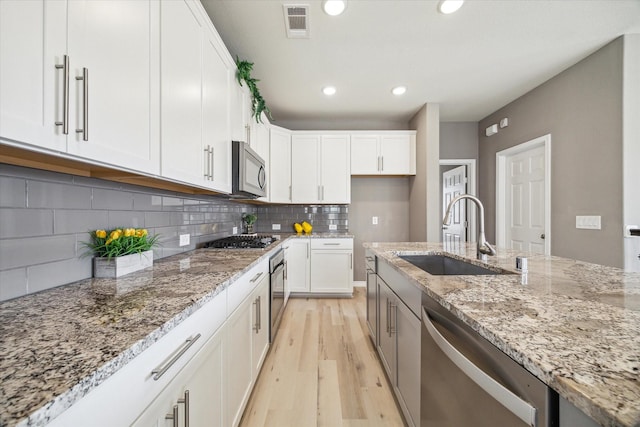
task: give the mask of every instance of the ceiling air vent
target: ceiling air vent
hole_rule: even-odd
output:
[[[310,36],[309,29],[309,5],[284,5],[285,22],[287,37],[290,38],[307,38]]]

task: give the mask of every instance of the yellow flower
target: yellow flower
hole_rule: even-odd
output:
[[[105,245],[109,245],[113,240],[114,239],[110,238],[106,240]]]
[[[113,230],[110,235],[109,238],[111,240],[116,240],[121,237],[122,231],[122,230],[117,229],[119,230]]]
[[[106,238],[107,234],[105,230],[96,230],[95,235],[99,238]]]
[[[132,228],[129,228],[124,230],[124,236],[127,237],[131,237],[135,235],[136,234],[136,230]]]
[[[146,229],[139,229],[135,231],[136,238],[137,237],[142,237],[147,236],[148,232]]]

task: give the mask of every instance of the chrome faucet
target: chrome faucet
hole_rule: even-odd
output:
[[[479,214],[478,222],[477,253],[477,259],[486,260],[486,255],[496,255],[496,250],[486,240],[484,229],[484,208],[482,202],[477,197],[467,194],[463,194],[454,198],[447,207],[443,222],[443,229],[447,229],[450,224],[450,214],[452,206],[459,201],[463,199],[468,199],[472,201],[477,205]]]

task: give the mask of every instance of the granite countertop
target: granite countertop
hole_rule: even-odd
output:
[[[461,258],[475,259],[475,244],[459,246],[453,250],[440,244],[416,243],[368,243],[364,245],[437,301],[577,407],[603,426],[640,426],[640,273],[626,273],[622,270],[563,258],[528,254],[528,275],[464,276],[432,276],[397,256],[401,254],[448,253]],[[498,254],[487,262],[494,267],[515,271],[515,256],[525,254],[514,251],[498,250]]]
[[[0,426],[26,425],[39,427],[77,401],[231,284],[245,272],[266,258],[283,243],[282,239],[265,249],[201,249],[154,261],[153,267],[116,279],[89,279],[8,301],[0,303]]]

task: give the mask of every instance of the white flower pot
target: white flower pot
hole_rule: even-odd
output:
[[[94,258],[94,277],[99,278],[115,278],[143,269],[153,266],[153,250],[149,250],[144,252],[117,257],[108,258],[104,257],[98,257]]]

